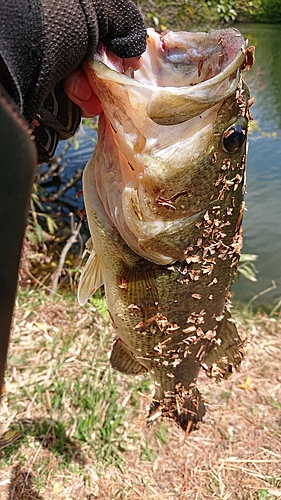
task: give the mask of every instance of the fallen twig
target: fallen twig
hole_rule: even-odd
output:
[[[50,295],[52,298],[56,291],[63,267],[67,254],[73,244],[76,243],[81,228],[82,222],[76,223],[73,222],[73,215],[74,214],[70,213],[71,225],[70,223],[71,231],[71,235],[68,239],[61,253],[58,265],[56,271],[54,272],[52,285]]]
[[[55,193],[48,197],[47,196],[47,201],[51,202],[55,201],[65,194],[65,192],[77,183],[80,179],[82,175],[83,171],[83,169],[78,169],[75,173],[73,177],[60,189]]]

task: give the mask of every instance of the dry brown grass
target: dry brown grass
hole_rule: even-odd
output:
[[[155,500],[177,499],[266,500],[281,498],[281,335],[280,320],[259,314],[254,316],[244,315],[242,321],[248,337],[245,359],[239,372],[234,374],[229,380],[217,385],[201,375],[199,385],[207,404],[207,414],[201,428],[186,438],[183,433],[173,422],[159,423],[148,430],[146,423],[147,406],[152,390],[149,382],[120,375],[110,369],[106,353],[110,347],[108,340],[112,332],[108,320],[98,313],[93,304],[81,309],[74,301],[61,298],[53,301],[40,292],[33,292],[20,297],[20,303],[15,315],[14,330],[10,351],[6,395],[2,404],[1,424],[3,433],[9,428],[20,430],[18,441],[0,450],[0,500],[98,499]],[[85,415],[95,411],[100,421],[112,423],[113,431],[102,438],[97,423],[84,430],[79,427]],[[110,385],[110,391],[89,410],[90,402],[84,397],[89,388],[103,390]],[[109,393],[116,398],[116,408],[108,406]],[[120,418],[114,428],[110,407]],[[76,397],[77,385],[82,388],[80,399]]]

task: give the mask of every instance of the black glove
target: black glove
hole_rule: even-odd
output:
[[[56,86],[59,82],[87,58],[93,55],[99,42],[103,43],[120,57],[135,57],[144,52],[146,47],[146,30],[141,14],[130,0],[0,0],[0,79],[29,123],[35,123],[35,135],[40,161],[47,161],[52,154],[58,138],[65,138],[73,134],[80,120],[79,108],[67,100],[60,85]],[[69,110],[66,116],[64,109]]]

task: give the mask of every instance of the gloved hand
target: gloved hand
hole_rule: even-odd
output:
[[[146,31],[141,14],[130,0],[0,0],[0,80],[7,89],[30,125],[34,126],[34,133],[40,162],[50,160],[59,139],[65,139],[74,133],[80,121],[80,109],[67,98],[60,82],[87,58],[93,55],[99,42],[103,43],[120,57],[127,58],[139,56],[146,49]]]

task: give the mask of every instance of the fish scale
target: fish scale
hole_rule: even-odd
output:
[[[107,305],[117,337],[111,355],[111,366],[126,374],[150,373],[156,385],[148,419],[151,423],[159,418],[174,419],[187,433],[197,427],[205,412],[204,404],[196,385],[199,370],[203,368],[208,375],[218,380],[229,375],[242,361],[243,345],[227,307],[231,297],[230,289],[236,273],[243,240],[241,224],[244,207],[245,164],[250,100],[249,90],[241,78],[240,67],[251,63],[252,51],[247,52],[243,38],[236,30],[229,29],[207,34],[196,34],[195,39],[213,47],[209,50],[208,75],[218,46],[225,42],[220,71],[192,87],[191,113],[189,117],[190,82],[179,88],[161,86],[160,95],[174,100],[169,114],[167,109],[155,116],[159,86],[147,84],[148,66],[154,57],[154,69],[161,65],[160,76],[170,71],[171,58],[166,59],[165,52],[176,45],[179,36],[187,47],[194,34],[187,33],[160,35],[149,30],[148,49],[144,55],[143,84],[141,70],[136,72],[134,80],[107,67],[100,60],[86,63],[85,71],[106,112],[99,118],[99,132],[96,151],[86,167],[83,178],[84,199],[91,236],[90,256],[81,277],[78,295],[81,304],[104,282]],[[198,113],[195,117],[196,86],[198,86]],[[172,60],[177,62],[177,73],[182,64],[175,55]],[[158,124],[160,114],[166,125]],[[205,127],[200,130],[201,119]]]

